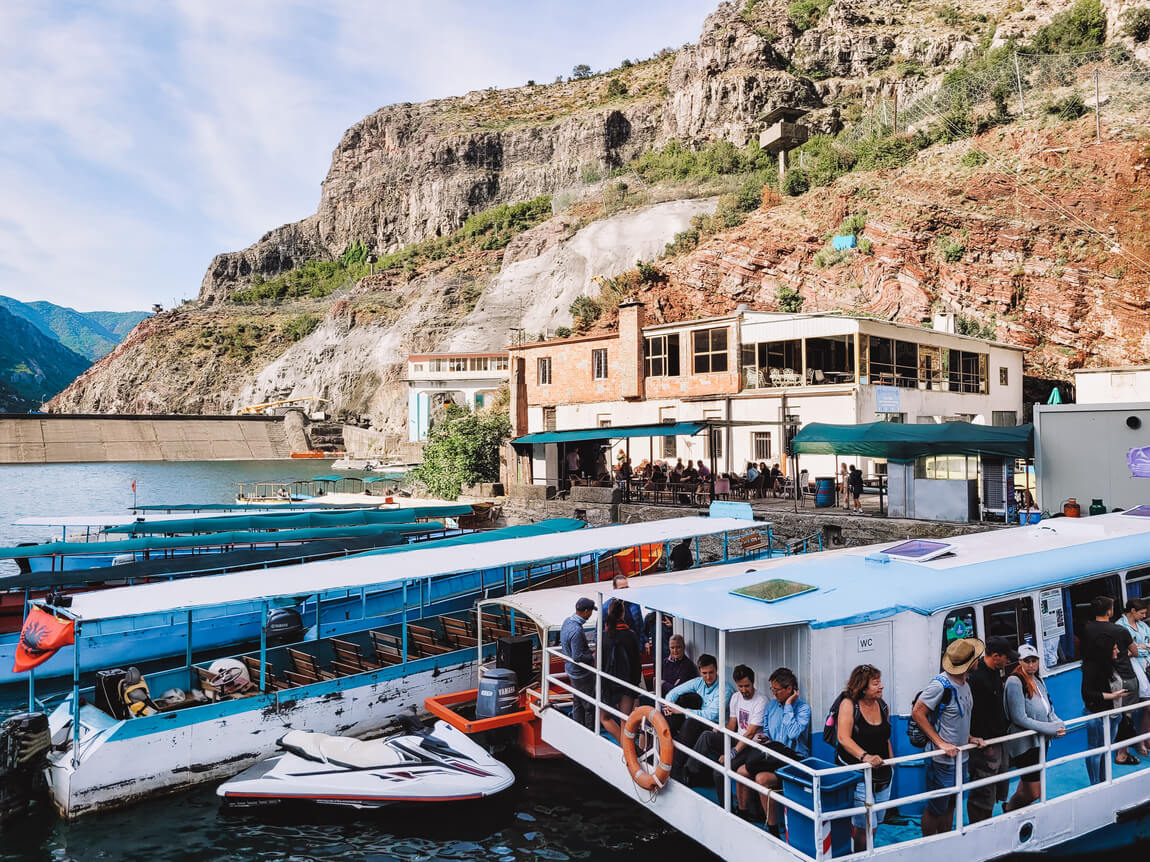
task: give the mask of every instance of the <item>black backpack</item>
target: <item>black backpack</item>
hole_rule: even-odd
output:
[[[838,745],[837,734],[837,719],[842,701],[846,697],[845,693],[840,693],[833,702],[827,715],[822,733],[823,741],[828,745],[833,747]],[[889,708],[884,700],[880,700],[880,711],[883,722],[889,722]],[[859,705],[857,700],[854,704],[854,726],[856,729],[862,719]]]
[[[948,680],[944,679],[940,676],[935,678],[940,680],[943,686],[943,692],[942,697],[936,709],[931,712],[930,719],[932,726],[937,730],[939,717],[954,696],[955,690]],[[916,748],[925,748],[930,741],[923,730],[912,717],[908,717],[906,733],[909,743]],[[912,700],[911,709],[911,714],[922,693],[921,689]]]

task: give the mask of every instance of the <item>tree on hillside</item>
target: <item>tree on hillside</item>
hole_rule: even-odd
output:
[[[484,482],[499,481],[499,451],[501,444],[510,434],[510,420],[505,410],[495,410],[473,413],[457,405],[448,405],[445,419],[430,429],[428,442],[423,451],[423,463],[410,473],[413,478],[424,483],[431,495],[448,500],[457,499],[463,486]]]
[[[578,80],[579,80],[591,77],[592,73],[590,66],[586,64],[576,64],[572,70],[572,78]]]

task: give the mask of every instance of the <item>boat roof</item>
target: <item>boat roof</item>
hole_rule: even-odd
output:
[[[122,512],[108,513],[85,513],[70,515],[38,515],[21,518],[12,523],[17,526],[56,527],[74,528],[87,527],[105,527],[124,524],[130,521],[150,523],[188,519],[188,511],[186,512],[134,514]],[[269,506],[265,508],[253,506],[229,507],[230,511],[220,511],[214,514],[207,513],[197,516],[204,519],[249,516],[254,512],[261,514],[298,514],[308,512],[335,510],[340,511],[371,510],[379,507],[367,504],[343,506],[312,506],[291,508],[287,504],[280,506]]]
[[[205,512],[214,512],[235,513],[247,511],[271,511],[288,510],[295,511],[366,508],[369,504],[346,503],[291,502],[285,501],[281,503],[270,502],[265,504],[253,503],[191,503],[143,505],[130,507],[133,512],[172,513]],[[286,485],[294,483],[258,483],[263,484]]]
[[[142,522],[121,523],[104,528],[106,534],[201,533],[229,530],[272,530],[408,522],[423,519],[454,517],[472,513],[472,506],[464,504],[453,504],[403,508],[346,510],[317,512],[242,514],[187,518],[154,522]]]
[[[378,535],[389,533],[400,536],[442,531],[446,528],[441,522],[410,522],[357,525],[344,525],[316,528],[293,529],[272,532],[262,531],[233,531],[196,535],[170,536],[147,536],[116,541],[94,542],[52,542],[0,548],[0,559],[23,559],[36,557],[127,553],[139,551],[151,551],[255,543],[280,543]]]
[[[944,555],[918,563],[895,559],[881,552],[900,543],[890,542],[834,552],[794,556],[771,561],[752,561],[712,568],[715,576],[701,583],[674,583],[633,586],[624,595],[630,601],[721,630],[745,630],[806,623],[816,628],[867,622],[907,611],[925,614],[1052,585],[1061,585],[1150,564],[1150,517],[1127,514],[1111,514],[1079,519],[1065,518],[1043,520],[1040,524],[1003,529],[945,539],[950,548]],[[812,589],[770,602],[733,593],[771,579],[789,580]]]
[[[75,594],[69,608],[57,608],[59,612],[82,622],[217,607],[238,603],[265,602],[272,604],[289,604],[311,595],[345,594],[349,590],[386,587],[415,579],[580,558],[593,554],[645,544],[747,529],[754,525],[751,521],[732,518],[714,518],[694,516],[505,539],[473,544],[465,552],[440,542],[409,550],[394,549],[383,560],[379,551],[348,558],[216,576]]]

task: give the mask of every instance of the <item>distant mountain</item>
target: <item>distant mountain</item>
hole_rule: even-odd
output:
[[[79,312],[73,309],[42,301],[24,303],[9,297],[0,296],[0,307],[25,320],[72,351],[93,361],[109,353],[136,324],[151,315],[145,312]]]
[[[30,322],[0,306],[0,412],[22,412],[38,409],[41,404],[65,388],[91,365],[91,361],[64,346],[51,335],[46,334]]]

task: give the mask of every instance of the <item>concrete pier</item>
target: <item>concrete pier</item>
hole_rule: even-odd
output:
[[[0,414],[0,464],[150,461],[272,460],[290,458],[291,452],[280,416],[200,416],[166,415],[138,416],[39,414]]]

